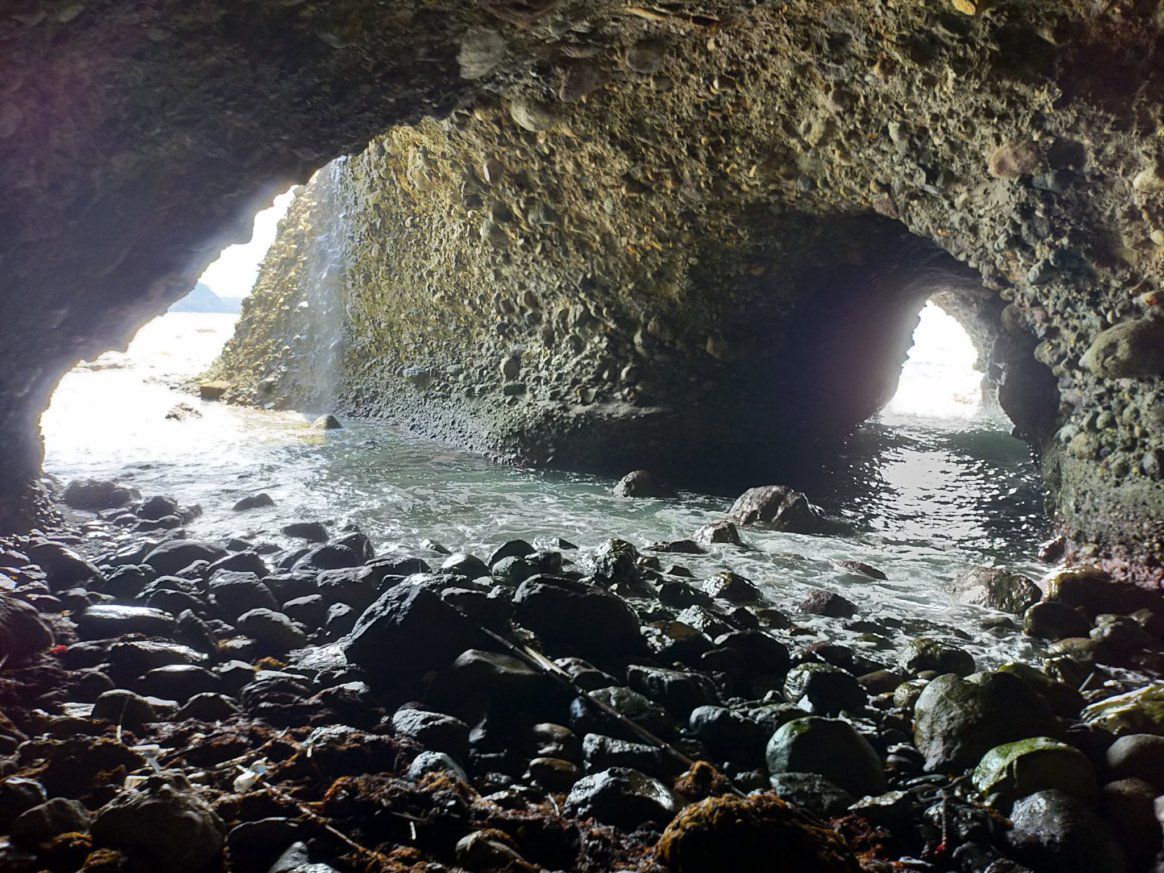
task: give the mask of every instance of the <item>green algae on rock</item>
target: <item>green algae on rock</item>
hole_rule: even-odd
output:
[[[1154,683],[1133,691],[1107,698],[1087,706],[1082,713],[1083,720],[1091,726],[1104,729],[1117,736],[1141,733],[1164,735],[1164,684]]]
[[[995,799],[998,804],[1008,806],[1016,800],[1039,791],[1055,789],[1063,791],[1085,802],[1093,803],[1098,795],[1095,771],[1087,757],[1077,749],[1064,743],[1045,737],[1035,737],[997,746],[986,753],[973,772],[973,783],[980,793],[986,797]]]

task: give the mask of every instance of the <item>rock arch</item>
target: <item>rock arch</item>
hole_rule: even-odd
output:
[[[1053,375],[1061,403],[1042,402],[1028,435],[1044,444],[1063,523],[1071,533],[1158,576],[1164,517],[1164,394],[1156,352],[1164,217],[1164,156],[1159,147],[1161,56],[1153,4],[999,0],[993,4],[790,2],[746,8],[715,0],[692,7],[621,7],[586,2],[220,3],[127,4],[93,0],[78,14],[44,3],[3,21],[11,100],[0,129],[7,132],[0,281],[5,289],[0,414],[8,482],[35,473],[34,422],[54,380],[77,356],[106,347],[182,292],[223,243],[229,225],[280,185],[377,136],[349,165],[355,251],[347,279],[356,330],[344,350],[350,402],[365,410],[416,419],[472,445],[537,445],[547,460],[584,451],[595,426],[634,436],[653,420],[660,433],[641,442],[665,448],[685,422],[644,414],[660,383],[683,376],[691,393],[726,394],[749,378],[741,347],[772,324],[767,362],[800,314],[837,298],[858,313],[868,296],[837,289],[909,281],[906,273],[959,264],[1003,304],[998,321],[1025,348],[1006,360],[1034,360]],[[801,407],[809,418],[851,419],[879,387],[873,368],[857,403]],[[1033,365],[1010,386],[1019,397],[1045,396],[1043,370]],[[628,359],[656,344],[665,350],[652,371]],[[812,380],[837,379],[826,354]],[[557,384],[554,370],[578,373],[579,384]],[[568,412],[530,416],[531,402]],[[249,390],[246,360],[237,360],[241,391]],[[495,404],[496,416],[475,415],[475,402]]]

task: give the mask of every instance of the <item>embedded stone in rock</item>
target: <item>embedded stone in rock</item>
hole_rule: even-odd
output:
[[[482,78],[490,73],[504,57],[506,50],[506,41],[497,31],[487,28],[470,28],[463,37],[457,58],[461,76],[466,79],[473,80]]]
[[[676,800],[668,788],[657,780],[643,773],[629,768],[613,767],[582,778],[572,787],[565,801],[564,810],[569,816],[592,817],[603,823],[631,831],[645,822],[664,823],[670,821],[677,808]]]
[[[1076,748],[1045,737],[1036,737],[998,746],[986,753],[973,772],[973,784],[984,797],[996,799],[998,803],[1008,806],[1016,800],[1040,791],[1054,789],[1063,791],[1088,804],[1094,803],[1098,792],[1095,771],[1087,757]]]
[[[1020,614],[1041,599],[1042,593],[1036,584],[1026,576],[996,567],[973,567],[961,574],[952,584],[951,590],[956,599],[963,603],[985,606],[1005,612]]]
[[[607,658],[625,656],[644,649],[636,612],[619,597],[598,586],[579,581],[543,576],[535,576],[523,582],[514,595],[518,621],[539,636],[552,656],[575,655],[601,662]]]
[[[41,618],[37,609],[31,605],[0,590],[0,662],[17,664],[51,647],[55,642],[53,633]]]
[[[770,485],[749,489],[737,499],[725,519],[740,525],[764,525],[779,531],[799,533],[815,533],[822,530],[825,522],[823,513],[809,502],[805,495],[786,486]]]
[[[676,496],[676,492],[671,486],[649,471],[645,470],[635,470],[625,475],[613,488],[613,492],[616,496],[625,497],[660,498],[671,498]]]
[[[173,873],[201,873],[221,856],[227,830],[221,818],[179,774],[162,774],[152,777],[141,788],[124,790],[100,810],[91,828],[96,843],[117,848],[136,858]]]
[[[1164,317],[1149,317],[1120,323],[1101,332],[1081,359],[1082,365],[1098,376],[1109,378],[1150,377],[1164,375]]]
[[[847,618],[856,614],[858,608],[851,601],[836,592],[818,589],[809,593],[799,606],[800,610],[805,613],[835,618]]]
[[[1035,173],[1041,165],[1041,156],[1038,144],[1030,139],[1016,139],[999,146],[991,155],[988,162],[989,172],[996,177],[1006,179],[1014,179]]]
[[[1164,791],[1164,737],[1150,734],[1133,734],[1120,737],[1106,751],[1106,765],[1112,777],[1116,779],[1138,778],[1146,780],[1153,785],[1158,792]]]
[[[150,636],[167,636],[172,632],[174,625],[174,618],[162,610],[150,607],[128,606],[109,604],[96,604],[89,607],[75,619],[79,636],[85,640],[105,639],[133,633],[140,633]]]
[[[529,132],[538,133],[547,131],[556,124],[557,118],[552,109],[545,104],[531,98],[519,96],[510,103],[509,112],[512,119],[518,126]]]
[[[881,760],[870,743],[847,722],[812,716],[788,722],[777,729],[767,744],[766,759],[769,772],[775,774],[792,772],[815,773],[856,796],[881,793],[887,788]]]
[[[1007,673],[981,673],[965,679],[949,674],[937,677],[925,686],[917,700],[914,710],[914,744],[925,757],[927,770],[952,770],[973,766],[990,749],[1010,742],[1038,736],[1059,737],[1063,732],[1045,700],[1019,678]]]
[[[1053,870],[1057,873],[1125,873],[1127,868],[1124,853],[1116,842],[1109,827],[1084,803],[1061,791],[1049,790],[1039,792],[1016,802],[1010,816],[1014,828],[1007,834],[1007,840],[1018,859],[1037,870]]]
[[[762,873],[857,873],[861,868],[843,838],[771,793],[756,793],[743,797],[727,795],[708,798],[684,808],[667,827],[658,841],[658,855],[667,868],[675,873]]]
[[[398,586],[385,593],[360,616],[354,628],[339,644],[350,660],[366,669],[372,677],[401,672],[419,672],[442,669],[468,648],[489,648],[489,640],[431,590],[415,586]]]
[[[150,566],[160,575],[175,575],[197,561],[205,561],[212,563],[228,556],[228,551],[218,546],[204,542],[189,540],[172,540],[160,544],[146,555],[144,563]]]
[[[964,677],[974,672],[975,666],[973,657],[967,652],[959,647],[930,638],[919,638],[911,641],[899,660],[902,667],[915,674],[927,671],[934,671],[940,673],[951,673]]]
[[[94,511],[124,507],[139,496],[136,490],[112,481],[92,479],[71,480],[64,491],[63,500],[66,505],[75,509]]]
[[[264,492],[260,492],[243,498],[236,502],[232,507],[233,511],[240,512],[260,508],[270,507],[275,505],[274,499],[268,494]]]

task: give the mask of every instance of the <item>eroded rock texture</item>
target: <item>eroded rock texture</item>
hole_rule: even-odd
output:
[[[757,4],[482,4],[460,47],[460,75],[484,86],[479,99],[442,119],[391,128],[359,155],[317,179],[295,205],[219,372],[233,378],[238,398],[277,404],[320,400],[307,349],[328,349],[342,405],[506,457],[615,471],[648,466],[682,483],[737,473],[759,482],[768,464],[796,465],[834,442],[891,396],[921,303],[934,294],[971,328],[1004,409],[1042,457],[1061,521],[1076,540],[1137,561],[1141,579],[1159,578],[1164,527],[1164,393],[1160,357],[1160,246],[1164,244],[1164,159],[1157,3],[795,2]],[[320,326],[326,299],[343,310],[341,332]],[[327,246],[327,290],[313,281]]]

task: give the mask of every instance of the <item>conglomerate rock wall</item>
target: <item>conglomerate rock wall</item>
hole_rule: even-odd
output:
[[[1136,561],[1141,579],[1159,579],[1164,533],[1164,329],[1159,287],[1164,247],[1164,105],[1157,2],[806,2],[642,4],[488,3],[459,43],[459,75],[481,86],[479,99],[443,117],[392,127],[325,181],[348,202],[336,292],[346,313],[338,400],[343,407],[519,460],[610,470],[645,464],[691,482],[795,466],[837,439],[891,395],[922,300],[937,293],[972,329],[1006,412],[1042,457],[1058,516],[1075,540]],[[311,363],[296,351],[302,287],[278,279],[308,256],[326,224],[311,206],[318,179],[293,209],[218,373],[233,379],[237,398],[281,405],[305,402],[297,375]],[[514,40],[535,47],[514,63]]]

